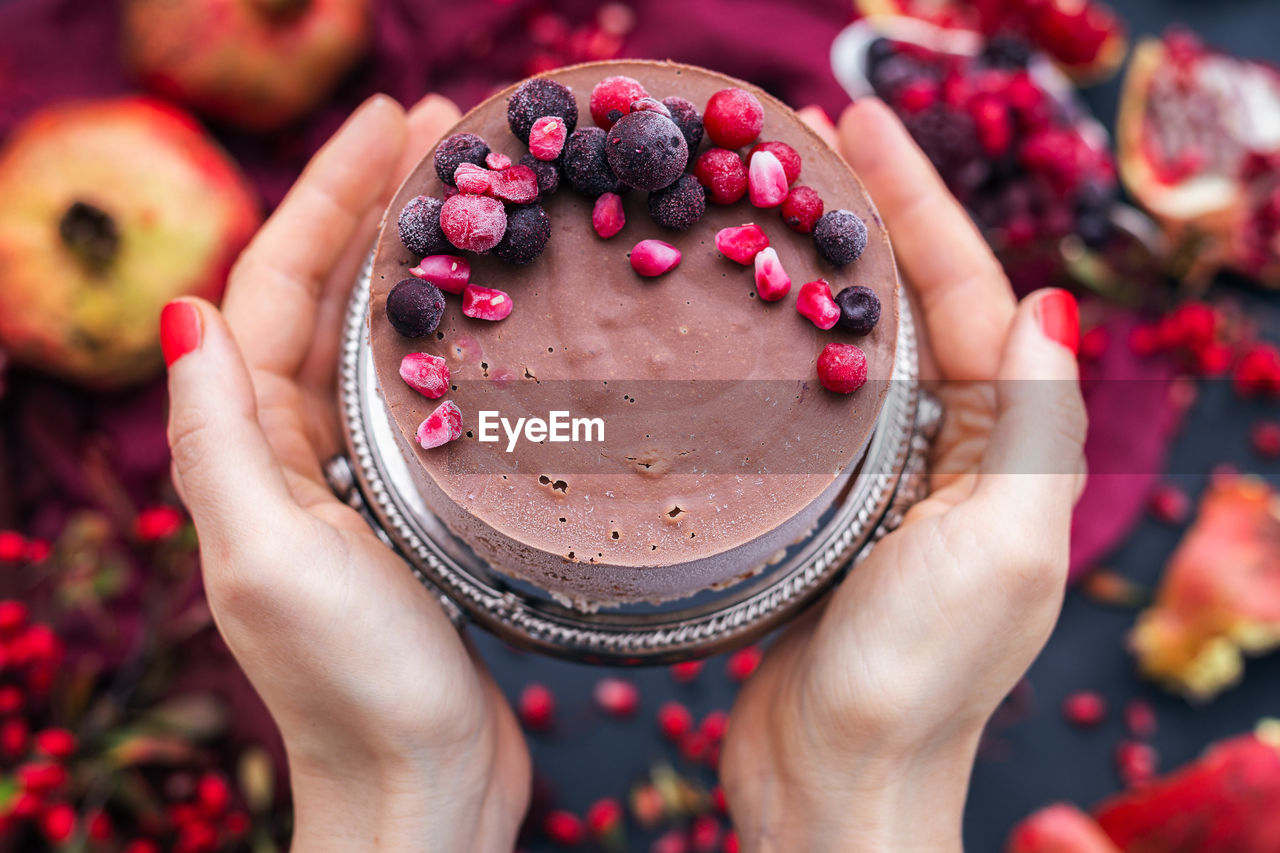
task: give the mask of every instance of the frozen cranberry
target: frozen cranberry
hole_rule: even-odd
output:
[[[659,276],[673,269],[680,263],[681,253],[674,245],[658,240],[650,239],[637,242],[630,255],[630,263],[633,269],[642,276],[651,277]]]
[[[780,209],[783,220],[788,226],[799,233],[810,234],[823,213],[824,204],[818,193],[808,186],[794,186],[789,192]]]
[[[457,248],[478,252],[485,252],[493,248],[501,240],[506,229],[506,214],[501,201],[490,197],[459,194],[446,200],[440,212],[440,225],[449,241]],[[501,175],[513,170],[505,170]]]
[[[434,285],[443,291],[460,295],[469,281],[471,272],[470,263],[461,256],[445,254],[425,256],[417,266],[410,269],[410,274]]]
[[[752,206],[765,208],[779,206],[788,196],[788,184],[782,164],[771,151],[757,151],[751,155],[748,167],[748,193]]]
[[[621,118],[630,112],[631,104],[640,99],[648,97],[648,93],[640,82],[628,76],[617,75],[603,79],[593,88],[589,103],[589,110],[596,125],[608,131]]]
[[[491,177],[493,173],[486,169],[468,162],[459,164],[454,174],[454,183],[459,192],[474,195],[483,195],[488,194],[491,188]]]
[[[762,300],[772,302],[780,300],[788,294],[791,288],[791,280],[781,265],[775,249],[771,247],[766,247],[756,254],[754,259],[755,269],[755,281],[757,292]]]
[[[536,158],[543,161],[554,161],[559,157],[563,150],[568,134],[565,122],[561,118],[553,116],[545,116],[536,120],[530,129],[529,146],[529,151]]]
[[[833,328],[840,319],[841,313],[831,293],[829,283],[824,279],[817,279],[801,286],[797,299],[796,306],[798,312],[813,322],[819,329],[828,330]]]
[[[625,225],[625,214],[621,198],[618,194],[610,192],[601,194],[597,199],[593,209],[592,220],[593,228],[599,237],[606,239],[610,238],[620,232]]]
[[[462,313],[469,318],[491,321],[499,321],[510,315],[513,305],[511,298],[508,294],[500,290],[469,284],[463,292],[463,304]]]
[[[441,357],[426,353],[409,353],[403,357],[399,370],[399,375],[410,386],[430,399],[437,399],[445,395],[449,390],[450,376],[446,361]]]
[[[817,371],[820,384],[832,392],[844,394],[853,393],[865,384],[867,377],[867,368],[865,355],[861,349],[855,345],[832,342],[825,346],[817,361]]]
[[[537,176],[529,166],[517,165],[502,171],[490,173],[491,192],[494,197],[513,204],[524,205],[536,201],[539,195]]]
[[[693,172],[701,185],[709,191],[709,200],[715,204],[726,205],[736,203],[745,195],[748,184],[748,170],[738,153],[722,148],[711,148],[697,158]]]
[[[737,87],[722,90],[712,95],[704,111],[704,125],[707,135],[716,146],[731,149],[740,148],[754,141],[762,131],[764,116],[763,109],[758,99],[753,94]]]
[[[462,433],[462,415],[460,409],[451,401],[444,401],[419,426],[416,436],[418,442],[425,449],[432,449],[443,445],[460,437]]]
[[[776,156],[783,167],[788,185],[793,183],[800,177],[802,165],[802,159],[793,147],[782,141],[772,140],[758,143],[751,148],[748,155],[748,160],[758,151],[768,151]]]
[[[744,265],[753,263],[755,256],[762,250],[770,245],[770,241],[762,229],[754,223],[747,223],[740,226],[729,227],[719,231],[715,238],[716,249],[731,260]]]
[[[512,164],[510,157],[504,154],[492,151],[485,157],[485,164],[490,170],[499,171],[509,168]]]

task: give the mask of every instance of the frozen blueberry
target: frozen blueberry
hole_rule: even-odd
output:
[[[813,239],[818,252],[828,261],[837,265],[845,265],[858,259],[866,248],[868,233],[865,223],[855,214],[847,210],[835,210],[822,215],[813,230]]]
[[[531,153],[527,153],[519,160],[519,165],[529,166],[534,172],[537,179],[540,199],[544,199],[557,191],[560,180],[560,168],[557,161],[545,161],[537,159]]]
[[[440,213],[443,203],[440,199],[424,196],[417,196],[409,201],[402,210],[398,220],[399,234],[404,246],[417,257],[422,257],[449,252],[450,245],[440,225]]]
[[[681,176],[688,162],[688,146],[683,134],[671,119],[652,111],[633,111],[617,121],[608,133],[605,150],[611,170],[624,183],[637,189],[654,190],[669,186]]]
[[[881,310],[880,302],[873,290],[863,286],[851,286],[840,291],[834,299],[840,310],[838,325],[860,335],[865,335],[872,331],[879,319]]]
[[[508,102],[507,119],[513,134],[523,142],[528,143],[531,128],[537,119],[546,116],[555,116],[563,118],[567,130],[572,132],[576,126],[578,117],[578,107],[571,89],[555,81],[543,78],[532,78],[521,84],[511,96]]]
[[[445,299],[439,288],[433,284],[416,278],[410,278],[398,282],[388,295],[386,305],[387,316],[392,326],[403,336],[416,338],[433,333],[438,326],[445,307]]]
[[[442,182],[450,186],[455,186],[454,174],[460,164],[466,162],[485,168],[485,157],[490,153],[490,149],[484,139],[475,134],[467,133],[457,133],[439,143],[434,154],[434,165],[438,176]]]
[[[550,238],[552,229],[550,220],[542,207],[536,204],[532,204],[514,208],[507,213],[507,227],[502,239],[492,250],[492,254],[504,261],[513,264],[525,264],[535,259],[541,254]]]
[[[702,186],[694,175],[686,173],[668,187],[651,192],[648,198],[648,206],[651,217],[655,223],[664,228],[681,231],[688,229],[703,216],[706,206],[706,197]]]
[[[586,127],[573,132],[567,140],[562,158],[563,173],[577,192],[594,198],[606,192],[618,192],[622,185],[611,169],[605,153],[606,132],[599,127]]]
[[[694,104],[686,99],[676,96],[664,98],[662,102],[670,112],[672,121],[679,127],[686,141],[689,153],[686,168],[690,167],[695,159],[704,134],[704,129],[701,115]]]

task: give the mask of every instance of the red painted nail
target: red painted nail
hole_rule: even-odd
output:
[[[1043,331],[1046,336],[1068,348],[1074,354],[1078,354],[1080,334],[1078,306],[1075,297],[1067,291],[1054,289],[1048,292],[1041,300],[1038,306],[1038,316]]]
[[[163,309],[160,317],[161,335],[161,345],[166,364],[170,366],[183,356],[197,349],[200,345],[202,333],[200,314],[193,304],[183,301],[169,302]]]

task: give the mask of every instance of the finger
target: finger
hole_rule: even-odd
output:
[[[981,235],[899,120],[878,98],[860,99],[845,110],[839,121],[840,150],[867,188],[888,229],[902,271],[920,296],[925,322],[942,376],[956,380],[989,380],[995,375],[998,363],[998,343],[1004,340],[1015,304],[1010,285]]]
[[[810,105],[797,111],[798,117],[832,148],[838,148],[839,145],[837,131],[829,116],[823,108],[815,105]]]
[[[288,376],[296,373],[311,348],[317,308],[324,286],[372,207],[380,204],[402,152],[406,132],[404,110],[391,99],[380,94],[365,102],[311,161],[302,176],[238,261],[231,275],[224,304],[225,315],[240,344],[249,367]]]
[[[461,119],[461,113],[457,106],[449,99],[437,94],[429,94],[412,107],[407,118],[408,132],[406,145],[396,172],[395,183],[396,187],[410,174],[417,164],[445,133]]]

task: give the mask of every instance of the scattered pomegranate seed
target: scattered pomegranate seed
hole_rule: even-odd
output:
[[[1138,787],[1152,780],[1155,776],[1158,762],[1158,756],[1154,748],[1147,744],[1134,741],[1123,741],[1117,747],[1115,753],[1116,764],[1120,777],[1125,784],[1131,787]]]
[[[518,707],[519,715],[526,728],[535,731],[545,731],[551,728],[554,722],[555,706],[554,696],[548,688],[543,685],[535,683],[525,687],[519,698]]]
[[[26,627],[29,619],[29,608],[24,602],[13,600],[0,601],[0,636],[7,637],[12,637]]]
[[[220,775],[216,773],[205,773],[198,781],[194,798],[207,816],[220,816],[228,809],[231,799],[231,792],[227,781]]]
[[[824,211],[824,203],[816,191],[806,186],[796,186],[791,189],[781,206],[781,215],[785,224],[799,233],[810,234]]]
[[[557,116],[544,116],[534,122],[530,131],[528,147],[530,152],[536,159],[544,161],[554,161],[560,156],[567,138],[567,127],[564,120]]]
[[[637,242],[630,255],[630,263],[633,269],[642,276],[651,277],[659,276],[673,269],[680,263],[681,253],[674,245],[658,240],[650,239]]]
[[[834,327],[840,318],[840,310],[831,293],[829,283],[824,279],[819,279],[801,285],[796,304],[797,311],[810,320],[820,329],[828,330]]]
[[[1148,500],[1148,510],[1155,519],[1164,523],[1173,524],[1183,524],[1189,518],[1191,510],[1191,503],[1189,498],[1183,490],[1171,484],[1163,483],[1155,486]]]
[[[743,682],[752,675],[762,660],[763,654],[759,647],[755,645],[750,645],[739,650],[730,655],[726,665],[726,671],[730,679],[739,683]]]
[[[45,761],[33,761],[19,766],[15,773],[22,788],[27,791],[37,794],[44,794],[57,789],[66,783],[68,776],[66,769],[58,764]]]
[[[753,222],[742,225],[723,229],[716,234],[715,243],[717,250],[730,259],[744,265],[753,263],[755,256],[762,250],[770,245],[770,241],[762,229]]]
[[[15,713],[21,709],[24,703],[24,695],[21,688],[15,685],[5,685],[0,688],[0,715]]]
[[[433,284],[443,291],[461,295],[470,279],[471,269],[468,259],[455,255],[439,254],[425,257],[414,267],[409,270],[411,275]]]
[[[658,710],[658,724],[661,731],[668,740],[678,743],[692,731],[693,722],[692,713],[682,704],[674,701],[670,701],[663,704]]]
[[[425,449],[432,449],[443,445],[460,437],[462,433],[462,413],[453,401],[446,401],[439,406],[422,422],[417,431],[416,437],[420,445]]]
[[[783,167],[788,185],[792,184],[800,177],[802,166],[802,159],[793,147],[782,141],[764,141],[753,146],[748,153],[748,161],[757,151],[768,151],[776,156]]]
[[[40,818],[40,831],[49,842],[56,844],[61,844],[69,841],[76,832],[77,824],[77,815],[75,809],[69,804],[61,803],[48,808]]]
[[[758,137],[763,125],[763,109],[758,99],[748,91],[736,87],[722,90],[712,95],[704,111],[704,125],[707,135],[716,146],[728,149],[738,149],[752,142]]]
[[[1233,382],[1238,393],[1245,397],[1280,395],[1280,350],[1268,343],[1254,343],[1240,358],[1233,371]]]
[[[669,830],[657,838],[650,847],[650,853],[688,853],[689,849],[688,839],[682,830],[677,828]]]
[[[725,834],[722,846],[722,853],[740,853],[740,844],[735,831],[730,828]]]
[[[740,200],[746,193],[748,185],[748,170],[742,159],[736,152],[721,148],[711,148],[701,154],[695,163],[693,173],[703,187],[709,191],[708,200],[715,204],[724,205],[733,204]]]
[[[691,683],[696,680],[701,673],[705,663],[700,660],[695,661],[684,661],[679,663],[673,664],[670,668],[673,679],[679,683],[684,684]]]
[[[463,302],[462,313],[467,317],[489,321],[500,321],[510,315],[513,305],[511,298],[505,291],[469,284],[463,290]]]
[[[47,757],[60,761],[68,758],[75,752],[77,745],[76,737],[66,729],[58,728],[51,728],[40,731],[35,735],[34,742],[36,750]]]
[[[1155,736],[1158,728],[1158,723],[1154,708],[1146,701],[1142,699],[1134,699],[1126,704],[1124,711],[1124,718],[1126,726],[1133,737],[1148,740]]]
[[[598,236],[604,239],[611,238],[621,231],[625,225],[625,214],[621,196],[612,192],[605,192],[598,197],[593,208],[592,221],[593,227]]]
[[[114,835],[114,828],[109,815],[101,810],[94,810],[87,814],[86,828],[88,838],[93,841],[103,843],[111,840]]]
[[[639,691],[632,682],[618,678],[603,678],[596,683],[594,690],[594,697],[598,706],[607,713],[621,717],[629,716],[634,714],[639,704]]]
[[[595,124],[608,131],[617,120],[629,113],[632,103],[649,95],[640,82],[632,78],[620,75],[606,78],[597,83],[590,96],[589,109]]]
[[[817,360],[817,374],[821,385],[832,392],[845,394],[852,393],[864,385],[867,378],[867,369],[865,355],[861,349],[855,345],[832,342],[826,345]]]
[[[680,752],[686,760],[697,764],[707,759],[713,745],[709,738],[697,731],[693,731],[681,739],[679,746]]]
[[[1097,361],[1106,353],[1110,344],[1110,332],[1106,326],[1094,326],[1083,333],[1080,339],[1079,352],[1079,358],[1088,361]]]
[[[27,547],[27,538],[16,531],[0,530],[0,562],[17,562],[24,558]]]
[[[449,242],[458,248],[478,252],[487,252],[501,241],[506,229],[506,215],[501,201],[494,198],[460,193],[445,200],[440,212],[440,226]],[[497,174],[505,175],[514,170],[509,169]]]
[[[762,300],[771,302],[780,300],[788,294],[791,288],[791,280],[783,268],[777,256],[776,249],[767,246],[755,255],[755,281],[757,292]]]
[[[28,820],[37,816],[43,807],[43,803],[40,797],[30,791],[22,791],[9,806],[9,816],[18,820]]]
[[[133,521],[133,534],[141,542],[157,542],[170,539],[181,531],[184,521],[181,511],[174,507],[162,505],[158,505],[141,510]]]
[[[708,814],[696,815],[690,826],[690,842],[695,853],[716,853],[721,841],[722,829],[718,820],[713,816]]]
[[[1095,691],[1080,691],[1068,695],[1064,700],[1062,706],[1062,713],[1067,722],[1074,726],[1082,728],[1091,728],[1100,725],[1106,717],[1107,705],[1105,699]]]
[[[403,357],[398,374],[408,385],[430,399],[438,399],[446,394],[450,387],[450,374],[445,358],[426,353],[409,353]]]
[[[655,785],[648,784],[635,787],[631,792],[630,805],[632,815],[643,827],[651,829],[664,818],[666,809],[665,802],[662,794]]]
[[[554,810],[547,815],[544,822],[544,832],[552,842],[565,846],[579,846],[585,839],[585,832],[583,822],[580,818],[570,812],[563,810]]]
[[[1274,421],[1261,421],[1253,425],[1250,431],[1250,439],[1253,449],[1258,455],[1268,458],[1275,458],[1280,457],[1280,422]]]
[[[727,800],[722,786],[716,785],[711,791],[710,796],[712,806],[719,814],[728,814]]]
[[[454,176],[455,184],[459,192],[474,195],[485,195],[489,193],[491,188],[491,179],[494,173],[471,162],[463,162],[456,168]]]
[[[510,167],[512,164],[510,157],[499,152],[491,151],[485,158],[485,162],[489,169],[496,171],[501,171]]]
[[[491,173],[491,192],[494,197],[518,205],[529,204],[537,200],[539,191],[536,173],[528,165],[516,165],[500,172]]]
[[[748,192],[750,203],[754,206],[764,208],[775,207],[782,204],[789,192],[785,172],[779,159],[771,151],[759,151],[751,155],[748,167]]]
[[[621,804],[615,799],[611,798],[604,798],[593,804],[587,811],[585,820],[590,836],[598,840],[602,840],[616,834],[622,829],[623,811]]]
[[[729,714],[722,710],[716,710],[708,713],[700,725],[699,731],[713,742],[722,741],[727,731],[729,720]]]

